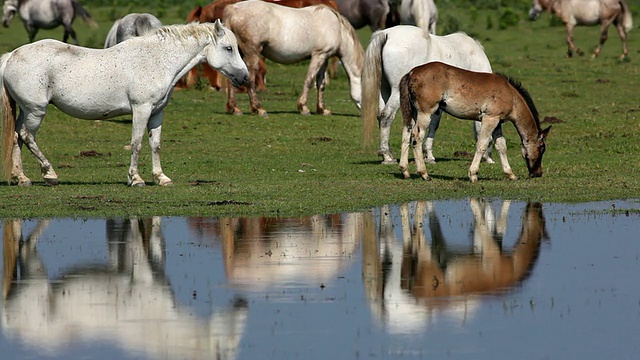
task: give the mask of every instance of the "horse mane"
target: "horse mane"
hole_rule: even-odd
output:
[[[337,17],[341,24],[341,28],[344,32],[346,29],[348,37],[346,37],[342,33],[342,42],[344,43],[345,39],[351,41],[351,46],[354,50],[354,60],[356,64],[363,64],[364,60],[364,49],[359,41],[358,36],[354,28],[344,16],[339,12],[330,6],[323,4],[317,4],[315,11],[319,11],[323,9],[327,9],[334,13],[335,16]],[[362,51],[358,51],[359,48]]]
[[[189,38],[196,38],[209,37],[212,41],[216,41],[217,37],[214,23],[201,23],[196,21],[186,24],[176,24],[163,26],[148,32],[144,35],[148,36],[151,35],[156,35],[163,38],[170,38],[178,40],[185,40]]]
[[[531,96],[527,90],[522,86],[521,82],[507,75],[500,73],[496,74],[506,79],[512,87],[514,87],[523,98],[529,109],[539,129],[540,125],[539,114]]]

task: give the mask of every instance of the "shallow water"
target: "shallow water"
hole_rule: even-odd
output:
[[[640,282],[640,201],[622,201],[567,205],[474,200],[460,201],[416,202],[363,212],[292,219],[254,218],[175,218],[74,220],[68,219],[4,221],[0,341],[1,358],[100,359],[390,359],[394,358],[519,359],[635,359],[640,348]]]

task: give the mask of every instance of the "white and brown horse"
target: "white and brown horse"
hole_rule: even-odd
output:
[[[408,163],[409,149],[413,139],[415,160],[418,172],[424,180],[429,180],[421,145],[430,123],[432,115],[439,111],[443,111],[457,118],[477,121],[481,122],[475,154],[468,173],[470,180],[476,183],[481,159],[487,148],[494,130],[504,121],[512,121],[522,141],[522,151],[530,177],[542,177],[542,157],[546,149],[545,140],[551,127],[541,130],[537,110],[529,93],[516,81],[501,75],[469,71],[439,62],[432,62],[414,68],[400,80],[401,107],[403,122],[400,168],[405,178],[409,177]],[[496,140],[496,147],[499,153],[504,173],[511,180],[517,179],[508,162],[505,142]]]
[[[310,88],[315,82],[318,92],[317,113],[326,115],[330,114],[324,103],[325,73],[329,59],[334,56],[340,57],[350,82],[350,96],[356,104],[360,108],[361,87],[360,80],[364,56],[363,48],[354,29],[345,18],[332,8],[324,5],[318,5],[299,8],[292,8],[255,0],[248,0],[225,6],[223,14],[224,23],[235,33],[246,64],[249,70],[248,92],[252,111],[266,117],[267,111],[260,105],[255,88],[255,76],[261,54],[271,61],[282,64],[291,64],[310,59],[309,66],[298,102],[298,110],[303,114],[311,114],[307,105]],[[226,110],[235,114],[243,114],[236,104],[235,90],[230,86]]]
[[[602,47],[608,36],[608,29],[612,22],[615,26],[622,41],[623,49],[621,59],[628,57],[627,34],[633,27],[633,22],[630,10],[625,0],[533,0],[533,5],[529,13],[529,18],[535,21],[541,12],[545,11],[553,13],[561,19],[565,24],[567,33],[568,57],[572,57],[573,51],[583,56],[583,52],[574,45],[573,40],[573,30],[576,25],[595,25],[600,24],[601,28],[601,33],[599,42],[592,56],[596,57],[600,54]]]

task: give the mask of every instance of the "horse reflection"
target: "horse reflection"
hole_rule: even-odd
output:
[[[35,250],[37,239],[49,221],[43,220],[25,241],[21,232],[21,221],[6,221],[3,228],[4,242],[4,301],[2,315],[2,330],[48,352],[54,351],[60,346],[81,340],[98,341],[111,341],[127,351],[144,353],[152,358],[225,359],[236,358],[239,343],[244,331],[248,311],[245,300],[239,299],[230,308],[213,312],[208,319],[199,319],[188,309],[183,309],[176,300],[164,272],[164,243],[160,217],[150,219],[118,220],[106,220],[108,264],[78,264],[55,279],[48,278],[46,269]]]
[[[477,199],[470,199],[470,206],[473,216],[473,226],[471,230],[473,245],[469,247],[453,247],[448,244],[441,228],[439,216],[430,202],[416,202],[412,227],[407,204],[400,206],[402,237],[401,243],[393,231],[392,220],[388,209],[382,208],[379,233],[381,250],[377,252],[380,256],[375,260],[376,251],[363,251],[364,263],[380,262],[379,269],[372,268],[364,273],[366,289],[374,314],[393,331],[415,330],[426,326],[430,321],[440,316],[450,316],[463,320],[472,315],[478,299],[475,295],[496,293],[515,287],[527,277],[537,260],[542,239],[547,237],[541,203],[528,203],[524,210],[521,231],[512,249],[504,249],[502,243],[505,233],[510,205],[508,201],[502,202],[501,210],[497,218],[491,204]],[[428,226],[431,242],[427,241],[425,211],[428,218]]]
[[[349,213],[347,214],[321,215],[298,218],[222,218],[218,220],[213,219],[191,218],[188,224],[197,235],[204,237],[213,238],[221,242],[227,279],[231,285],[255,291],[265,290],[275,284],[290,283],[319,286],[333,280],[342,273],[344,269],[353,263],[353,258],[358,249],[362,236],[363,213]]]

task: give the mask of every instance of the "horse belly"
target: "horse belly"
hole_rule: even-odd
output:
[[[52,104],[65,113],[76,118],[96,120],[101,119],[106,119],[127,114],[131,114],[131,107],[128,101],[124,101],[121,99],[115,98],[106,94],[102,95],[94,94],[87,96],[67,92],[63,94],[53,96],[50,102]]]

